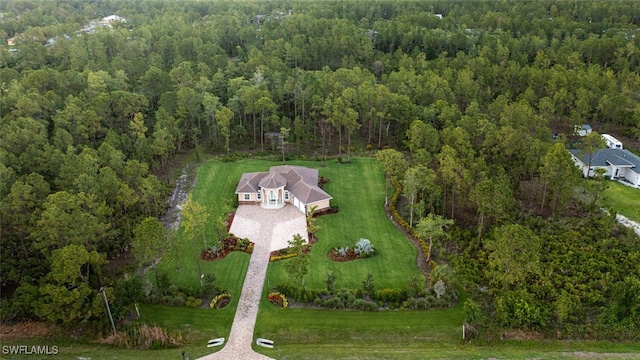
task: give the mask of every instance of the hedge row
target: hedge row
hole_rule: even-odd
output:
[[[297,254],[295,253],[289,253],[291,254],[278,255],[274,255],[270,257],[270,262],[272,262],[287,259],[297,256]]]
[[[426,257],[428,253],[429,249],[428,245],[419,235],[416,230],[412,228],[409,224],[399,213],[396,208],[396,204],[403,190],[401,184],[394,179],[390,179],[395,189],[395,193],[391,199],[389,206],[390,211],[393,218],[396,222],[398,224],[408,232],[411,236],[417,240],[419,244],[424,256]]]

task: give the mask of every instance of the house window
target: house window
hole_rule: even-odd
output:
[[[258,192],[257,193],[257,200],[261,200],[261,191],[260,191]]]
[[[250,194],[246,193],[244,195],[244,200],[250,200]]]
[[[284,194],[284,198],[285,200],[289,200],[289,191],[285,191]]]

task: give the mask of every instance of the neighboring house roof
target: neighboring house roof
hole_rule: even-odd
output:
[[[636,172],[640,172],[640,158],[626,149],[621,149],[608,148],[604,149],[601,149],[595,152],[592,157],[591,162],[591,167],[605,167],[613,165],[634,168]],[[569,151],[577,158],[585,164],[589,164],[589,155],[580,153],[580,149],[570,149]]]
[[[282,165],[271,167],[269,172],[255,172],[243,174],[237,186],[235,193],[237,194],[241,193],[258,192],[260,187],[267,188],[278,188],[283,186],[298,199],[306,204],[333,198],[317,186],[318,182],[318,170],[299,166]]]

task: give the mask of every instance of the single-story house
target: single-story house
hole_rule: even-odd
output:
[[[282,208],[287,203],[291,204],[306,215],[313,206],[318,210],[329,208],[332,197],[318,186],[318,170],[299,166],[282,165],[271,167],[269,172],[252,172],[243,174],[236,188],[239,204],[259,204],[264,208],[275,209]]]
[[[597,168],[602,168],[606,170],[605,176],[609,176],[613,180],[624,180],[636,186],[640,186],[640,158],[626,149],[606,148],[595,151],[591,158],[591,168],[588,167],[589,161],[589,155],[580,153],[580,149],[571,149],[569,150],[575,163],[582,171],[584,177],[593,176]]]

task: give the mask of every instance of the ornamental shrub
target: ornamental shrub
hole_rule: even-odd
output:
[[[341,298],[336,296],[332,296],[324,300],[323,304],[323,307],[331,309],[344,309],[345,305]]]
[[[433,287],[433,289],[438,299],[446,293],[446,285],[443,280],[438,280]]]
[[[374,254],[375,250],[371,243],[368,239],[361,238],[356,244],[354,251],[355,253],[360,255],[363,258],[370,256]]]
[[[365,279],[362,283],[362,285],[361,289],[364,295],[365,295],[370,298],[374,296],[375,294],[375,286],[372,274],[369,273]]]
[[[387,288],[376,291],[374,298],[381,301],[386,302],[404,302],[407,298],[407,294],[406,290],[396,289],[390,288]]]
[[[330,270],[327,274],[327,277],[325,281],[327,292],[332,293],[334,289],[336,280],[337,280],[337,276],[331,271]]]
[[[336,248],[337,253],[338,251],[339,256],[344,257],[346,256],[349,249],[349,247],[339,247],[341,248]]]
[[[188,296],[186,300],[186,306],[189,307],[196,308],[202,305],[202,299],[193,297],[194,296]]]
[[[366,311],[378,311],[379,308],[377,304],[373,302],[364,300],[365,299],[356,299],[353,304],[352,306],[354,309]]]

